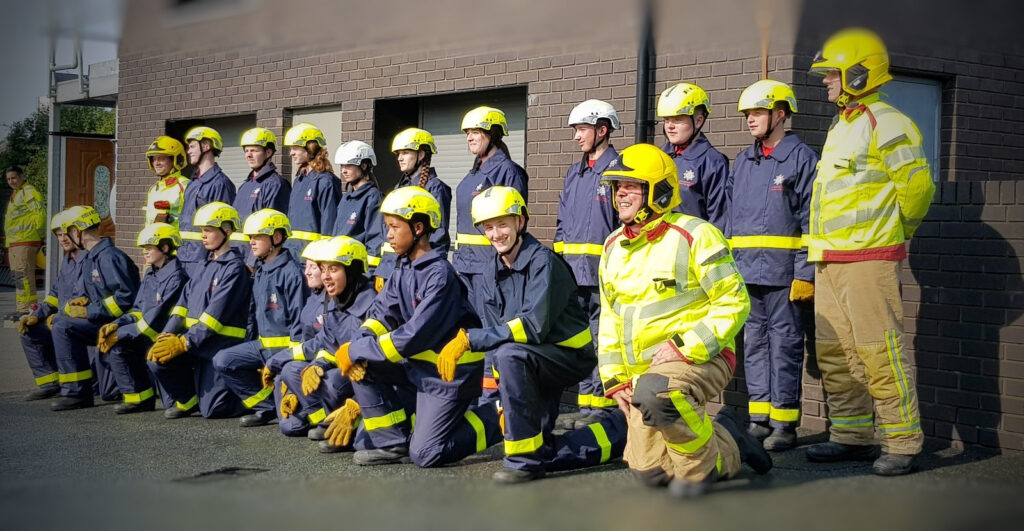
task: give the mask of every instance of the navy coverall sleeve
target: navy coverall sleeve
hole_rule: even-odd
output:
[[[341,195],[340,184],[340,180],[330,174],[326,174],[330,179],[320,179],[316,192],[316,200],[321,217],[317,233],[324,235],[330,234],[335,225],[338,205]]]
[[[442,245],[450,245],[450,236],[448,233],[448,227],[450,220],[450,212],[452,197],[451,191],[449,187],[445,186],[443,182],[438,179],[434,179],[439,183],[435,186],[431,186],[429,191],[439,203],[441,210],[441,227],[437,230],[431,233],[430,240],[434,247],[438,247]],[[382,228],[382,234],[381,243],[383,244],[386,239],[386,231],[383,227],[383,222],[381,222]]]
[[[813,184],[816,174],[817,158],[809,148],[801,151],[797,178],[794,184],[794,192],[792,199],[795,204],[790,205],[800,221],[801,234],[805,236],[809,234],[809,213]],[[814,283],[815,274],[813,265],[807,261],[807,246],[805,242],[794,256],[794,278]]]
[[[119,317],[132,307],[139,285],[138,269],[124,253],[112,253],[108,252],[99,257],[95,264],[103,278],[105,297],[99,300],[90,300],[87,309],[87,319],[91,321],[105,320],[110,321]]]
[[[524,290],[522,309],[514,317],[505,323],[491,327],[476,329],[468,331],[471,347],[476,351],[489,351],[504,343],[511,341],[519,343],[539,344],[543,343],[551,328],[552,319],[557,319],[565,309],[572,294],[567,288],[576,286],[568,278],[554,279],[554,268],[550,262],[537,260],[531,264]],[[519,296],[519,294],[508,294],[512,296]]]
[[[705,197],[708,221],[725,233],[728,203],[728,182],[729,167],[727,159],[723,156],[707,157],[707,167],[701,177],[706,183]]]
[[[118,335],[119,340],[127,338],[133,339],[143,334],[143,330],[147,329],[159,331],[178,300],[184,284],[179,276],[171,276],[164,285],[159,288],[163,296],[160,304],[154,304],[142,312],[142,320],[138,321],[128,313],[127,317],[136,322],[134,326],[122,326],[119,322]],[[137,301],[135,308],[141,308],[145,301]]]
[[[185,336],[192,351],[202,344],[218,335],[222,335],[244,339],[246,330],[230,325],[234,324],[241,325],[245,323],[244,319],[228,320],[233,315],[244,312],[252,295],[252,284],[245,266],[239,265],[239,267],[231,269],[229,274],[222,276],[216,288],[199,318],[198,322],[188,329]]]

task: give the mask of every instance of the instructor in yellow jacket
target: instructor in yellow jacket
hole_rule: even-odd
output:
[[[10,265],[16,290],[16,313],[9,317],[15,320],[32,310],[37,301],[35,289],[36,257],[41,247],[46,232],[46,209],[44,200],[38,190],[26,181],[23,170],[16,165],[5,170],[6,181],[13,191],[6,209],[4,230]]]
[[[725,409],[712,421],[706,411],[706,401],[720,394],[732,378],[736,364],[734,341],[750,310],[749,296],[722,233],[708,221],[672,211],[680,202],[676,165],[669,156],[653,145],[638,144],[623,150],[601,175],[613,192],[613,204],[623,225],[606,239],[599,267],[601,310],[599,324],[598,359],[605,396],[614,400],[627,417],[628,431],[624,458],[638,479],[650,486],[669,486],[670,493],[677,498],[692,498],[705,494],[716,480],[736,475],[743,461],[763,475],[773,464],[760,443],[743,429],[730,408]]]
[[[873,472],[886,476],[911,473],[923,442],[914,375],[903,345],[902,303],[899,286],[900,263],[906,256],[905,241],[911,238],[927,212],[935,189],[922,145],[922,136],[912,120],[880,99],[879,88],[892,79],[888,71],[889,57],[880,37],[864,29],[846,29],[830,37],[813,62],[810,72],[823,75],[829,100],[839,106],[839,114],[830,129],[822,153],[811,198],[808,261],[815,263],[815,310],[817,355],[827,396],[831,440],[807,448],[807,456],[811,461],[826,462],[873,459],[876,424],[881,438],[882,455],[874,461]]]

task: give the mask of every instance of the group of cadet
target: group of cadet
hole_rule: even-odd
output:
[[[508,155],[508,123],[499,108],[475,107],[461,121],[475,163],[455,191],[456,234],[448,233],[452,192],[430,165],[437,148],[429,131],[412,128],[399,132],[390,146],[403,175],[393,190],[383,196],[374,175],[378,155],[366,142],[346,141],[334,153],[341,177],[334,175],[323,133],[311,124],[295,124],[283,137],[297,174],[289,183],[272,162],[278,138],[264,127],[246,130],[241,141],[251,172],[237,191],[216,163],[224,143],[211,127],[194,127],[183,140],[159,136],[145,153],[155,181],[144,205],[146,224],[136,238],[147,265],[143,277],[127,255],[98,234],[100,218],[90,206],[74,206],[55,215],[50,225],[64,252],[60,272],[44,302],[18,322],[23,344],[38,386],[29,399],[57,397],[55,411],[93,406],[94,394],[117,401],[116,414],[151,411],[160,399],[166,417],[238,417],[246,428],[275,422],[287,436],[309,436],[325,454],[351,449],[360,466],[410,462],[425,467],[445,465],[504,441],[504,466],[494,480],[514,484],[623,457],[641,481],[685,498],[703,495],[714,481],[735,475],[743,462],[762,475],[773,466],[768,452],[794,447],[799,420],[804,337],[799,305],[816,301],[818,359],[828,396],[832,441],[808,448],[808,459],[819,461],[872,458],[876,415],[884,451],[873,469],[884,476],[909,472],[922,446],[916,395],[903,351],[897,273],[907,240],[926,212],[933,188],[915,125],[879,99],[878,88],[889,79],[887,53],[879,38],[864,30],[848,30],[831,37],[814,63],[840,110],[820,159],[783,124],[799,109],[792,88],[778,81],[760,80],[743,91],[738,104],[754,141],[732,164],[701,133],[712,106],[704,89],[681,82],[662,92],[656,104],[667,142],[661,148],[641,143],[617,152],[609,138],[621,125],[613,106],[591,99],[575,106],[567,119],[583,156],[566,171],[552,250],[529,234],[528,175]],[[727,386],[736,369],[735,336],[742,330],[750,416],[746,426],[728,406],[712,421],[705,406]],[[557,421],[562,390],[578,386],[580,413]],[[191,181],[179,173],[188,164],[196,169]]]

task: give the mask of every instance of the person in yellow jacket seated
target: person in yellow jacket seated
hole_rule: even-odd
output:
[[[892,79],[888,71],[889,59],[885,45],[877,35],[865,29],[846,29],[829,38],[813,62],[811,72],[823,75],[829,98],[840,109],[825,141],[811,197],[808,261],[815,263],[815,300],[816,350],[829,410],[830,441],[807,448],[808,460],[820,462],[873,459],[876,420],[883,454],[872,465],[878,475],[900,475],[912,472],[923,442],[916,389],[911,366],[903,347],[902,303],[899,285],[900,262],[906,257],[905,241],[910,239],[927,213],[935,188],[922,144],[922,135],[911,119],[881,100],[880,87]]]
[[[736,475],[744,461],[762,475],[770,470],[773,462],[760,443],[743,429],[733,409],[725,407],[713,421],[706,411],[706,401],[720,394],[732,378],[736,363],[734,340],[750,310],[749,296],[722,233],[709,222],[671,210],[680,203],[676,165],[669,156],[650,144],[638,144],[623,150],[601,175],[613,190],[613,204],[623,225],[606,239],[599,267],[601,308],[598,345],[599,368],[606,397],[614,399],[628,418],[628,432],[624,458],[635,475],[648,486],[669,486],[670,494],[681,499],[703,496],[715,481]]]

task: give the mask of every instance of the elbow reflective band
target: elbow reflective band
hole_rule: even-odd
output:
[[[603,252],[603,247],[601,244],[585,243],[576,243],[554,242],[554,252],[566,255],[586,255],[601,256]]]
[[[43,376],[36,377],[34,381],[37,386],[41,386],[46,384],[58,382],[58,373],[51,373]]]
[[[374,319],[366,319],[361,325],[361,327],[366,328],[372,331],[378,337],[383,335],[388,332],[385,326],[380,322]]]
[[[245,329],[241,328],[223,325],[218,320],[208,313],[204,312],[199,318],[198,321],[208,327],[217,334],[229,337],[243,339],[246,333]]]
[[[128,314],[138,320],[143,318],[143,314],[139,311],[135,310],[132,310],[128,312]]]
[[[198,319],[186,317],[185,320],[185,325],[186,329],[190,329],[193,326],[199,322],[199,320]]]
[[[399,363],[404,359],[397,350],[391,338],[391,333],[389,332],[379,337],[379,345],[383,353],[388,360],[394,363]]]
[[[57,307],[59,303],[58,298],[52,295],[47,295],[44,300],[44,303],[49,305],[55,308]]]
[[[517,455],[533,453],[543,445],[543,433],[538,433],[538,434],[527,439],[515,440],[505,440],[504,443],[505,455]]]
[[[301,343],[291,345],[292,359],[296,361],[301,361],[305,360],[305,356],[303,348]]]
[[[589,326],[577,334],[565,340],[555,343],[556,345],[576,349],[581,348],[592,342],[592,335]]]
[[[368,265],[371,267],[375,267],[379,265],[381,260],[381,258],[377,256],[369,255],[367,257]]]
[[[713,423],[705,411],[703,419],[699,417],[680,390],[670,392],[670,398],[673,404],[687,426],[694,433],[695,438],[684,443],[670,443],[666,441],[667,446],[683,454],[691,454],[702,448],[710,439],[713,433]]]
[[[521,318],[515,318],[506,323],[509,328],[514,341],[517,343],[528,343],[528,338]]]
[[[760,248],[789,249],[796,250],[806,245],[801,239],[801,237],[789,236],[748,235],[746,236],[734,236],[728,239],[730,247],[735,249],[740,248]]]
[[[198,396],[194,396],[184,403],[176,401],[174,405],[178,409],[186,411],[192,409],[198,405]]]
[[[467,245],[490,246],[490,242],[485,235],[478,234],[471,234],[457,233],[456,238],[457,245]]]
[[[139,393],[127,393],[123,395],[125,403],[139,403],[150,398],[154,396],[154,389],[151,387]]]
[[[269,337],[259,336],[259,340],[262,347],[268,349],[278,349],[289,348],[291,343],[289,336],[273,336]]]
[[[316,241],[324,238],[318,233],[306,231],[292,230],[290,238],[302,240],[307,241]]]
[[[483,423],[476,413],[467,410],[464,416],[473,428],[476,435],[476,452],[482,452],[487,448],[486,433]]]
[[[613,399],[598,395],[593,395],[590,402],[590,408],[598,408],[600,409],[617,407],[617,402]]]
[[[242,401],[245,407],[250,409],[264,400],[273,393],[274,388],[273,386],[264,387],[264,388],[254,395]]]
[[[474,352],[470,351],[463,354],[456,363],[457,365],[461,365],[479,362],[483,361],[485,357],[485,352]],[[410,359],[436,364],[439,356],[434,350],[428,350],[410,356]]]
[[[376,417],[363,417],[363,425],[366,430],[370,431],[390,427],[406,420],[407,416],[403,408],[385,415]]]
[[[335,356],[326,350],[319,350],[316,355],[316,359],[322,359],[327,361],[336,366],[337,364]]]
[[[593,433],[595,440],[601,451],[601,457],[599,463],[604,463],[610,459],[611,453],[611,443],[603,426],[600,422],[599,422],[588,425],[588,427]]]
[[[58,378],[60,384],[76,382],[91,379],[93,376],[93,372],[90,368],[89,370],[82,371],[74,373],[59,373]]]
[[[201,241],[201,233],[194,231],[180,231],[179,233],[180,237],[184,240],[188,240]]]
[[[155,342],[158,336],[158,334],[148,323],[140,314],[138,317],[136,324],[137,331],[141,334],[149,338]]]
[[[170,314],[174,316],[178,316],[183,318],[187,318],[187,308],[180,306],[174,306],[171,310]]]

